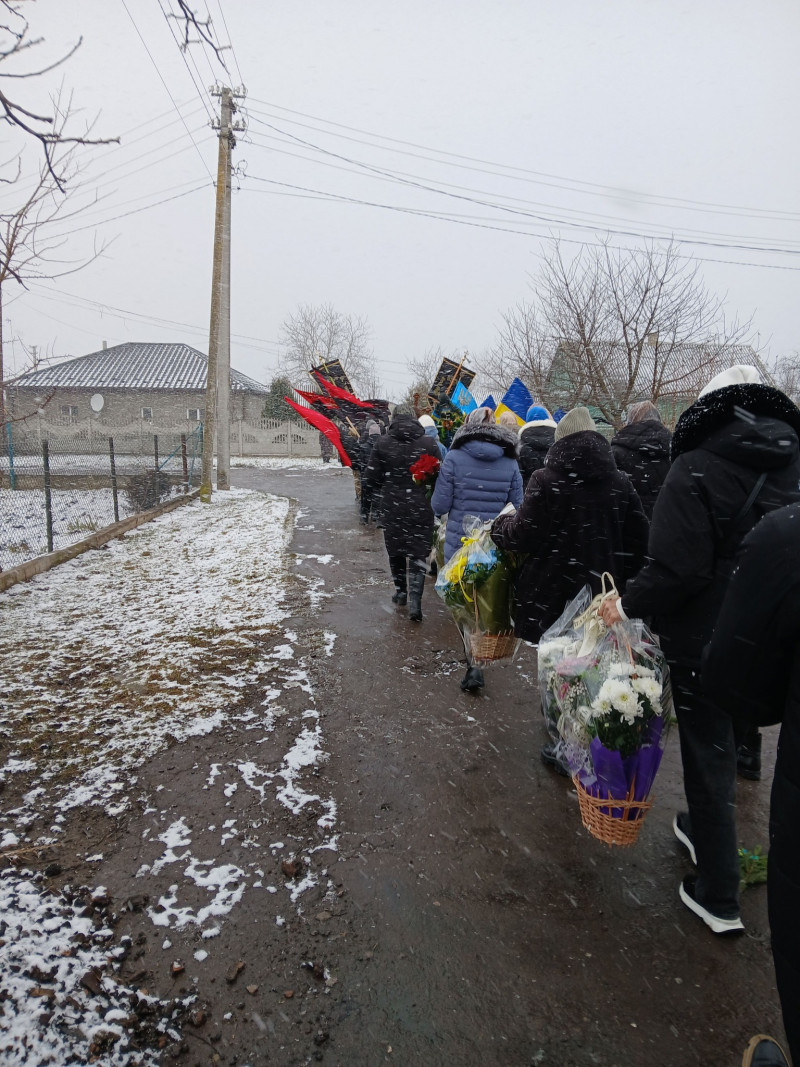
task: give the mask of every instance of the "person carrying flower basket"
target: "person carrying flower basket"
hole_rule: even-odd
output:
[[[430,502],[437,517],[448,515],[444,536],[443,569],[462,545],[462,536],[473,532],[471,527],[465,532],[464,520],[484,522],[494,519],[508,502],[517,508],[522,500],[522,483],[516,459],[517,435],[496,424],[491,409],[483,407],[470,412],[464,425],[457,431],[442,465]],[[472,631],[466,629],[466,621],[456,619],[465,647],[467,669],[461,684],[462,691],[474,692],[484,686],[483,672],[475,659],[470,634],[475,629],[474,612],[471,616]]]
[[[512,657],[519,643],[514,636],[510,610],[511,604],[513,563],[492,542],[489,531],[490,524],[474,518],[463,523],[470,532],[462,538],[462,546],[445,564],[437,578],[436,591],[450,610],[460,631],[473,669],[480,669],[479,665],[495,662]]]
[[[651,805],[649,798],[664,748],[672,713],[668,668],[658,645],[641,620],[630,620],[607,629],[597,614],[603,598],[618,595],[611,580],[609,591],[593,598],[588,585],[543,636],[539,645],[539,685],[547,726],[555,740],[556,753],[568,768],[577,789],[583,823],[592,835],[609,844],[630,845],[635,841],[643,820]]]

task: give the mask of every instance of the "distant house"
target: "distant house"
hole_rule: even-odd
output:
[[[545,402],[553,409],[567,409],[578,404],[586,404],[602,432],[613,433],[613,427],[599,407],[601,396],[607,414],[621,416],[627,406],[640,400],[654,400],[666,425],[673,426],[680,414],[696,400],[701,389],[715,375],[737,364],[749,364],[758,368],[765,382],[771,382],[770,373],[750,345],[674,344],[663,342],[654,334],[637,350],[631,351],[621,344],[598,346],[594,361],[589,360],[581,346],[564,341],[558,344],[547,374],[543,390]]]
[[[103,425],[120,427],[138,424],[162,432],[192,429],[203,420],[208,366],[207,356],[184,343],[143,343],[129,342],[23,374],[6,385],[6,405],[13,418],[19,418],[39,412],[49,423],[73,424],[91,419]],[[268,387],[231,368],[231,419],[258,424],[269,391]]]

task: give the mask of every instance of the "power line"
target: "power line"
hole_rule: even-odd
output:
[[[121,2],[155,70],[170,99],[177,114],[180,116],[183,123],[210,179],[213,183],[213,177],[203,156],[193,138],[186,123],[162,74],[127,5],[126,0],[121,0]]]
[[[498,175],[513,180],[532,181],[536,184],[550,185],[566,191],[581,192],[607,199],[622,192],[625,196],[658,206],[677,207],[687,210],[699,210],[727,214],[745,212],[757,217],[772,218],[778,221],[800,221],[800,213],[739,205],[732,205],[687,198],[667,196],[632,190],[617,190],[611,186],[544,172],[451,152],[361,129],[254,98],[252,102],[330,126],[394,144],[415,148],[427,153],[434,153],[447,158],[443,160],[432,159],[429,155],[420,155],[402,151],[398,153],[442,164],[448,159],[463,160],[469,163],[478,163],[495,169],[484,173],[497,173],[498,169],[517,173]],[[373,144],[291,120],[268,115],[268,117],[341,138],[382,150],[397,151],[378,144]],[[531,175],[533,178],[520,178],[515,175]],[[475,170],[480,168],[468,166],[461,169]],[[581,189],[570,189],[569,185],[581,186]],[[255,109],[250,109],[256,114],[263,114]],[[456,163],[449,165],[462,166]]]
[[[199,326],[124,309],[59,289],[57,294],[49,290],[41,283],[33,283],[31,289],[43,298],[69,304],[75,302],[86,305],[90,310],[94,310],[128,319],[138,319],[151,324],[167,327],[176,327],[204,334],[208,332],[207,325]],[[255,344],[244,344],[243,347],[251,347],[263,351],[265,346],[284,347],[281,342],[240,334],[231,334],[235,338],[240,339],[244,342],[255,342]]]
[[[326,160],[315,158],[266,145],[261,143],[251,135],[251,142],[257,147],[262,147],[279,154],[341,170],[347,173],[362,173],[364,168],[373,170],[367,165],[354,160],[356,168],[339,166]],[[581,217],[580,221],[588,217],[594,220],[586,229],[608,228],[609,221],[631,224],[629,220],[593,212],[580,212]],[[407,184],[405,178],[417,179],[419,176],[397,171],[380,171],[374,174],[377,179],[397,184]],[[501,195],[498,199],[520,204],[527,204],[542,208],[570,212],[574,214],[579,213],[570,208]],[[437,182],[438,186],[444,186],[445,190],[438,190],[435,185],[432,189],[443,192],[448,189],[458,189],[463,191],[479,193],[485,196],[492,196],[480,190],[444,182]],[[735,237],[740,235],[719,234],[715,231],[686,229],[681,232],[693,235]],[[495,200],[481,200],[480,203],[496,210],[512,210],[504,204],[499,203]],[[662,233],[641,234],[641,236],[662,239],[672,237],[672,231],[668,231],[666,235]],[[256,136],[264,136],[282,143],[294,143],[293,134],[286,135],[293,140],[288,141],[271,137],[265,134]],[[326,154],[325,150],[306,143],[308,147]],[[256,118],[254,122],[268,126]],[[746,236],[740,240],[749,240]]]
[[[424,182],[397,177],[396,180],[401,184],[476,205],[490,208],[517,216],[531,218],[547,225],[553,225],[585,230],[597,228],[573,220],[542,215],[536,212],[526,211],[438,188]],[[671,239],[681,243],[718,248],[792,255],[800,254],[800,249],[786,249],[733,242],[715,241],[704,238],[682,237],[666,234],[645,234],[640,231],[605,226],[602,228],[617,236],[651,239]],[[297,136],[265,123],[271,128],[286,135],[298,143],[324,154],[360,167],[370,172],[385,176],[396,177],[387,171],[320,147]]]
[[[187,57],[188,48],[181,47],[180,36],[176,36],[176,29],[164,8],[160,0],[157,2],[166,22],[173,40],[177,47],[193,85],[206,110],[209,120],[213,125],[214,115],[206,98],[202,85],[202,78],[193,53],[189,53],[199,81],[199,85],[191,71]],[[212,81],[215,79],[212,70]]]
[[[408,214],[455,224],[528,237],[538,237],[546,239],[554,239],[553,234],[533,234],[527,231],[472,220],[468,217],[459,217],[454,214],[406,207],[361,199],[314,189],[248,174],[247,178],[288,189],[299,190],[293,194],[274,190],[263,190],[273,195],[280,195],[303,199],[317,200],[321,202],[341,202],[378,208],[403,214]],[[679,256],[690,261],[717,263],[757,268],[798,271],[800,268],[782,264],[757,263],[750,261],[738,261],[697,256]],[[603,247],[602,243],[568,238],[559,238],[562,242],[591,247]],[[257,192],[260,190],[250,190],[243,188],[242,192]],[[622,251],[635,251],[621,246]]]
[[[94,229],[120,219],[152,209],[166,203],[180,199],[203,189],[209,188],[209,184],[205,180],[202,184],[184,192],[162,199],[154,203],[104,219],[94,223],[64,231],[61,233],[52,235],[54,239],[89,229]]]
[[[222,0],[216,0],[220,13],[230,49],[233,57],[236,70],[240,85],[244,87],[245,83],[238,60],[222,5]]]

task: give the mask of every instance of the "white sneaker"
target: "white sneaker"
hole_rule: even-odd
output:
[[[687,907],[704,921],[715,934],[725,934],[743,932],[744,927],[740,917],[726,919],[713,914],[697,901],[695,897],[695,876],[689,875],[683,881],[679,889],[680,898]]]

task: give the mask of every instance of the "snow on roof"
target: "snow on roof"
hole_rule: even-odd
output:
[[[14,382],[15,386],[24,388],[155,389],[202,391],[206,386],[208,362],[206,355],[188,345],[181,343],[150,343],[128,342],[20,375]],[[238,371],[231,369],[231,388],[235,391],[243,391],[266,395],[270,389]]]

